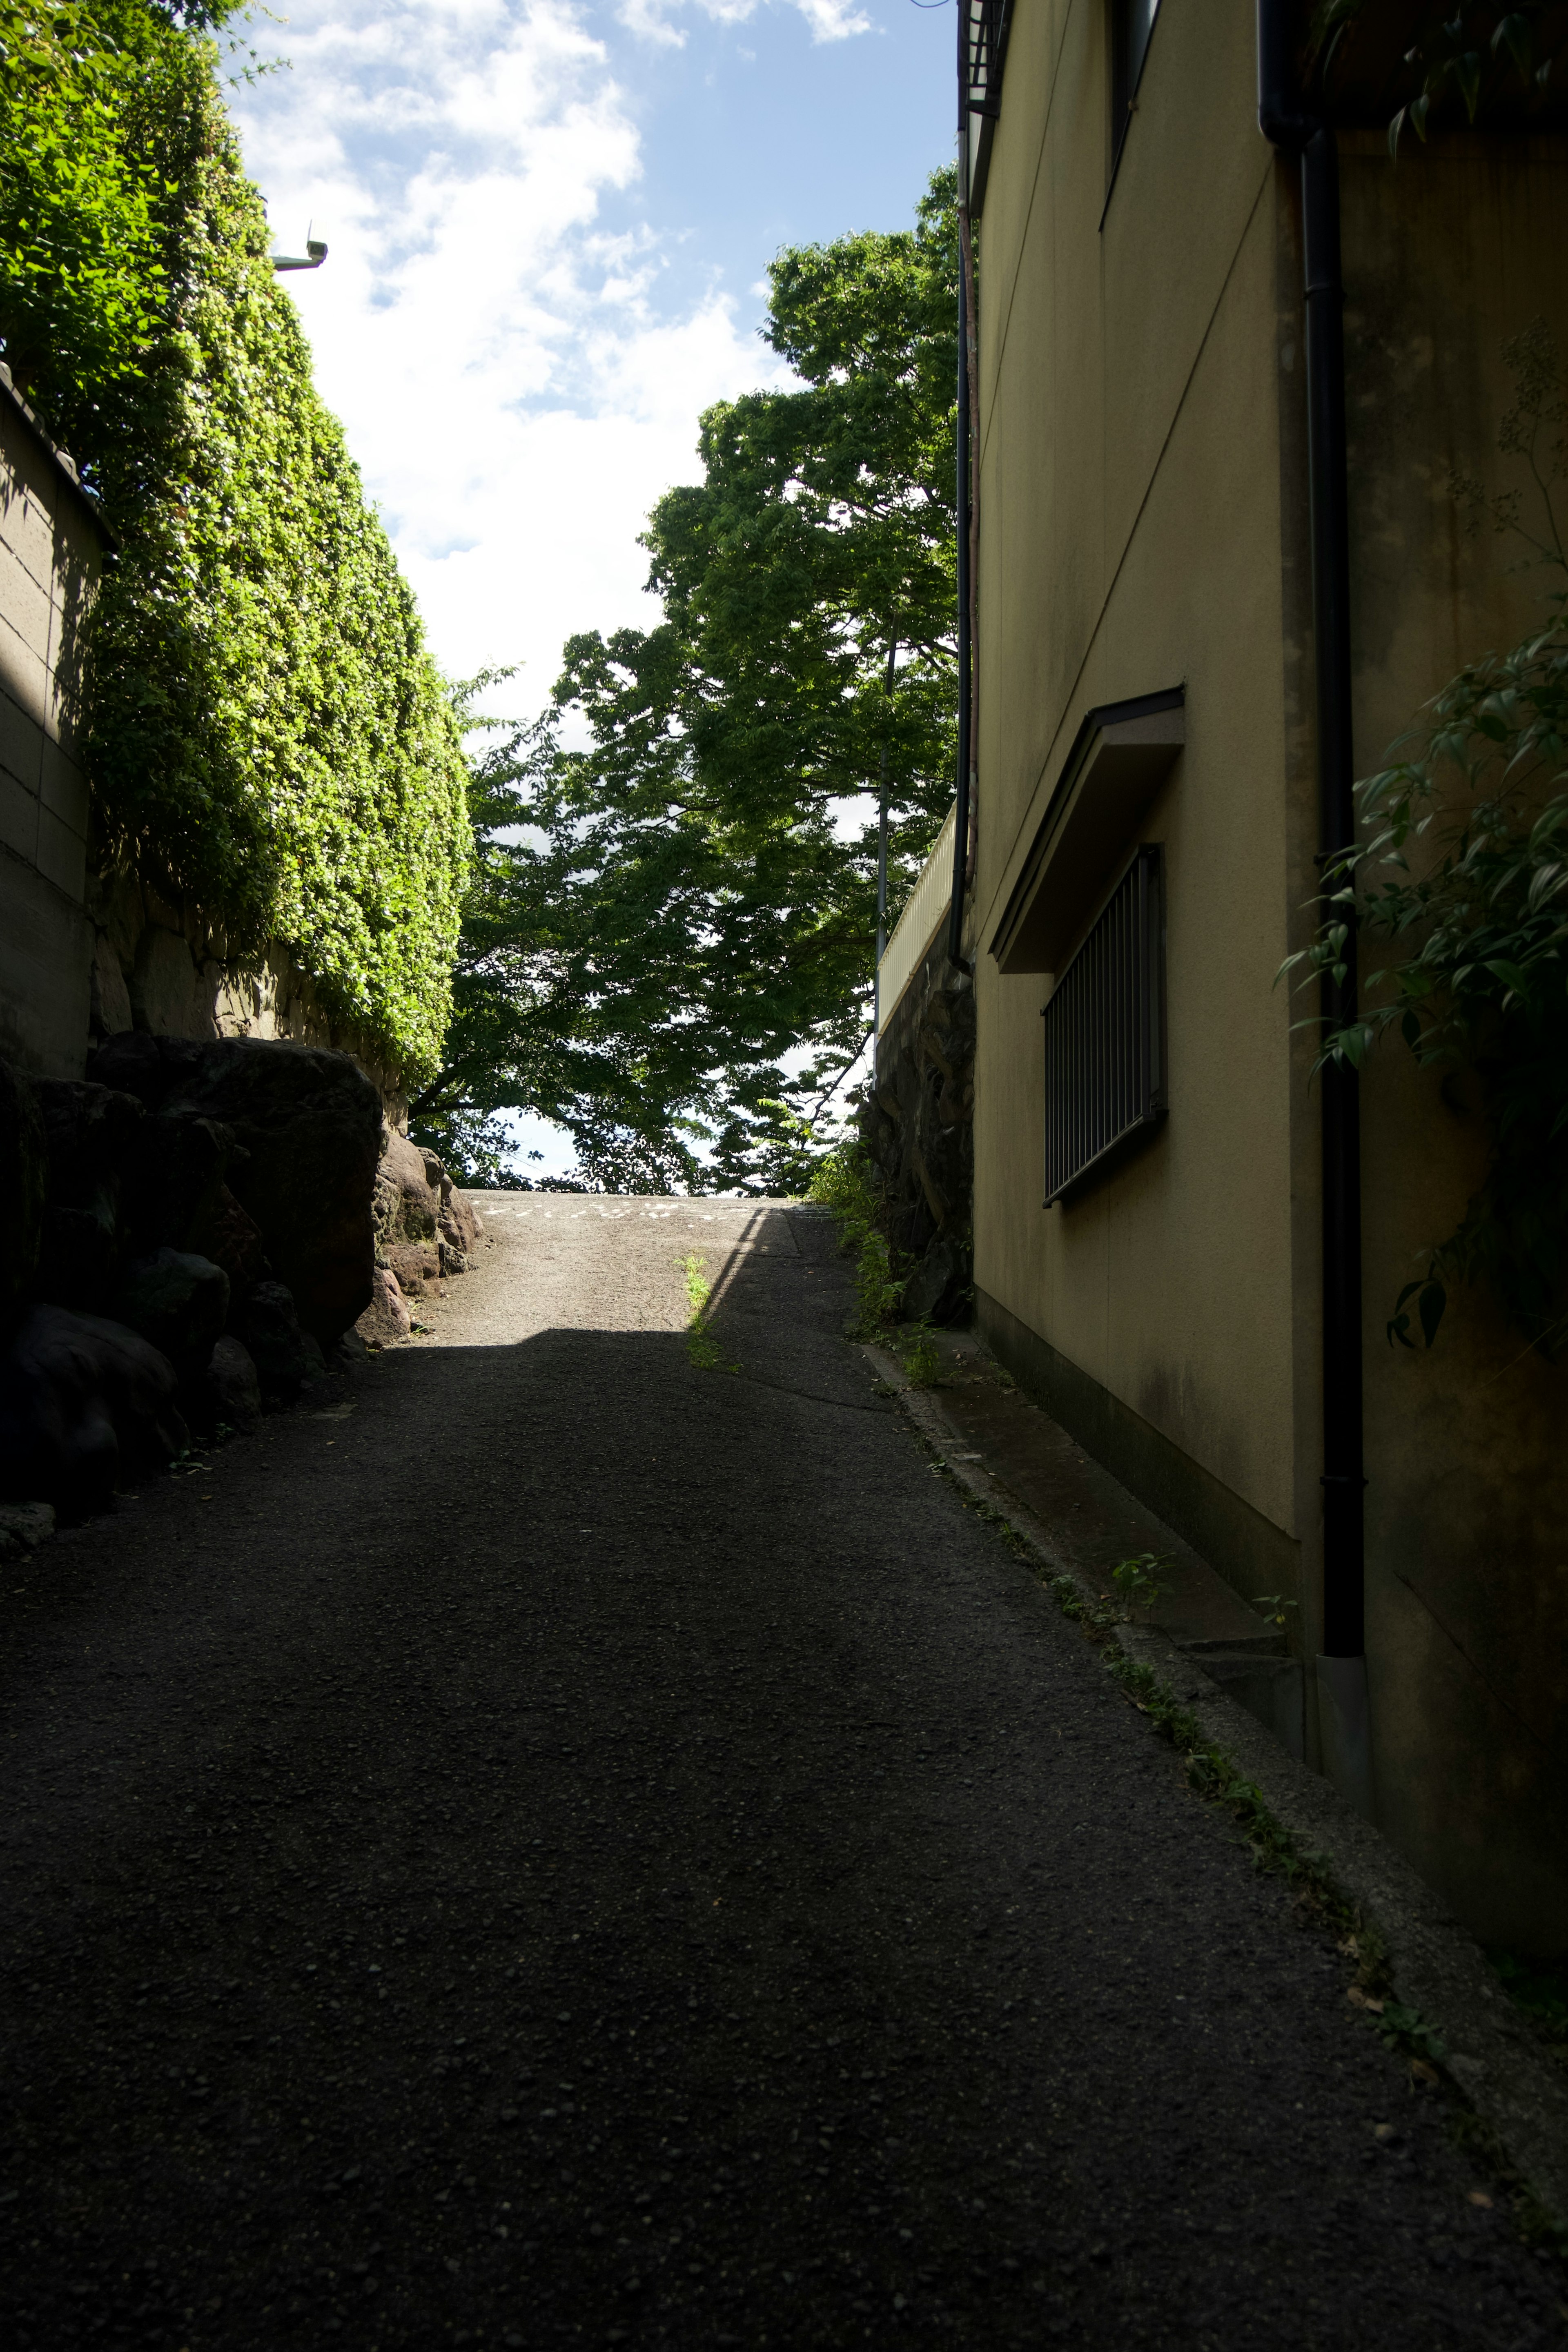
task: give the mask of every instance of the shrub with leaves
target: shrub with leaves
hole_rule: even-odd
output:
[[[1411,1304],[1431,1345],[1453,1280],[1487,1283],[1513,1324],[1549,1357],[1561,1350],[1568,1327],[1568,591],[1557,591],[1551,621],[1507,655],[1488,655],[1468,665],[1431,701],[1424,724],[1394,748],[1406,754],[1357,786],[1367,836],[1330,873],[1318,938],[1289,963],[1343,979],[1352,934],[1386,941],[1394,953],[1365,976],[1358,1018],[1323,1036],[1321,1057],[1361,1067],[1381,1037],[1395,1030],[1423,1066],[1440,1071],[1456,1108],[1475,1108],[1485,1120],[1489,1148],[1487,1173],[1456,1231],[1431,1250],[1426,1276],[1405,1286],[1389,1326],[1389,1339],[1411,1346]],[[1519,390],[1500,445],[1526,462],[1545,520],[1530,541],[1535,560],[1568,571],[1552,492],[1568,472],[1568,404],[1554,342],[1539,321],[1508,347]],[[1491,502],[1500,528],[1523,530],[1516,496]]]
[[[7,215],[5,345],[56,435],[68,442],[121,541],[97,599],[78,688],[85,756],[109,855],[196,900],[236,956],[280,939],[314,981],[320,999],[415,1083],[436,1066],[450,1008],[450,970],[470,839],[460,739],[408,591],[332,416],[314,393],[309,348],[292,303],[275,280],[261,198],[245,175],[221,94],[216,45],[195,26],[224,12],[164,10],[145,0],[99,0],[53,16],[121,60],[97,78],[88,123],[107,162],[105,247],[142,287],[141,308],[106,290],[92,331],[57,340],[50,271],[34,272],[22,232]]]

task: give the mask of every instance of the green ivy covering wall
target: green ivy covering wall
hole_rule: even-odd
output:
[[[295,310],[270,268],[268,228],[226,114],[214,42],[148,3],[134,59],[117,85],[120,132],[129,156],[153,163],[160,180],[161,292],[154,334],[131,370],[64,365],[28,341],[26,309],[13,279],[4,318],[7,350],[27,354],[26,388],[100,496],[122,547],[98,595],[79,685],[85,756],[110,854],[197,902],[236,960],[280,939],[312,980],[322,1009],[353,1023],[412,1087],[436,1068],[450,1010],[450,971],[471,844],[460,741],[448,700],[425,647],[415,605],[333,418],[313,391],[309,349]]]

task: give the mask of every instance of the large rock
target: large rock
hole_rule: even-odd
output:
[[[441,1205],[439,1189],[428,1180],[426,1155],[405,1135],[387,1126],[383,1129],[380,1157],[375,1177],[377,1237],[384,1247],[397,1242],[435,1239]]]
[[[41,1079],[35,1084],[48,1150],[48,1204],[45,1214],[38,1287],[47,1302],[73,1307],[96,1308],[106,1305],[127,1245],[143,1108],[135,1096],[98,1082]]]
[[[326,1347],[354,1322],[369,1302],[374,1259],[373,1203],[383,1124],[379,1095],[356,1062],[344,1054],[269,1041],[234,1038],[207,1042],[136,1034],[108,1038],[92,1059],[91,1076],[137,1096],[149,1110],[209,1119],[231,1130],[239,1149],[226,1176],[230,1192],[259,1231],[272,1274],[290,1291],[304,1329]]]
[[[194,1222],[185,1238],[190,1247],[223,1268],[228,1278],[232,1295],[243,1294],[265,1272],[265,1247],[260,1231],[225,1183],[214,1200]]]
[[[263,1393],[290,1402],[306,1384],[322,1376],[325,1370],[324,1356],[314,1336],[302,1328],[292,1296],[284,1285],[265,1281],[254,1286],[245,1303],[239,1320],[239,1334],[253,1360]]]
[[[39,1259],[47,1177],[46,1134],[34,1088],[23,1074],[7,1062],[0,1061],[0,1338],[8,1329],[36,1276]]]
[[[262,1397],[257,1367],[248,1350],[234,1334],[225,1333],[216,1341],[206,1373],[207,1408],[213,1426],[225,1423],[232,1429],[248,1432],[258,1426],[262,1416]]]
[[[405,1298],[422,1295],[426,1280],[436,1280],[443,1269],[437,1244],[405,1242],[392,1244],[384,1252],[387,1265],[395,1276]]]
[[[25,1559],[51,1537],[55,1531],[56,1513],[51,1504],[35,1501],[0,1505],[0,1563]]]
[[[964,1319],[971,1295],[968,1255],[957,1241],[941,1237],[932,1241],[903,1287],[902,1316],[910,1321],[929,1320],[942,1327]]]
[[[114,1318],[136,1331],[171,1360],[183,1383],[198,1381],[205,1372],[216,1341],[228,1317],[230,1287],[226,1273],[205,1257],[166,1247],[131,1262],[122,1271],[113,1303]]]
[[[106,1507],[117,1484],[164,1467],[186,1449],[189,1433],[177,1406],[177,1377],[169,1360],[132,1330],[106,1319],[45,1304],[32,1309],[0,1366],[0,1494],[51,1502],[63,1517],[76,1519]]]
[[[368,1345],[383,1347],[408,1338],[412,1330],[412,1319],[396,1276],[389,1268],[375,1268],[372,1301],[355,1324],[358,1336]]]
[[[194,1112],[166,1109],[146,1113],[139,1128],[128,1175],[126,1219],[133,1246],[141,1253],[162,1246],[182,1250],[199,1245],[195,1237],[209,1228],[228,1189],[225,1179],[241,1156],[233,1131],[226,1125]]]

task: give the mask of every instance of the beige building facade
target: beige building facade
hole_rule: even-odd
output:
[[[1310,935],[1320,824],[1300,171],[1261,135],[1252,13],[1210,0],[1166,0],[1155,14],[1090,0],[1015,0],[978,194],[975,849],[963,931],[976,985],[974,1284],[981,1328],[1023,1384],[1246,1596],[1285,1595],[1307,1672],[1309,1754],[1329,1761],[1310,1664],[1321,1647],[1323,1423],[1321,1103],[1301,999],[1275,975]],[[1394,1296],[1457,1223],[1485,1161],[1480,1131],[1395,1042],[1382,1048],[1361,1085],[1368,1808],[1487,1943],[1543,1951],[1568,1948],[1568,1371],[1528,1349],[1480,1290],[1460,1290],[1429,1353],[1386,1344]],[[1354,763],[1362,774],[1465,660],[1515,643],[1542,618],[1543,585],[1489,530],[1469,530],[1452,478],[1518,487],[1496,435],[1512,394],[1503,345],[1543,316],[1568,353],[1568,138],[1549,124],[1444,133],[1392,163],[1374,104],[1340,132]],[[1134,969],[1153,975],[1140,1069],[1111,1076],[1138,1093],[1142,1118],[1097,1160],[1094,1135],[1117,1129],[1116,1105],[1068,1107],[1089,1129],[1052,1140],[1045,1072],[1050,1036],[1110,1018]],[[1147,48],[1127,89],[1128,17]],[[1050,1199],[1052,1151],[1080,1172]]]

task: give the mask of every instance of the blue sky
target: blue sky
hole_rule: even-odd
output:
[[[539,707],[567,633],[643,616],[641,520],[663,488],[694,475],[696,418],[706,404],[777,375],[777,361],[757,339],[766,262],[781,244],[906,223],[929,173],[952,152],[953,10],[897,0],[627,0],[619,7],[460,0],[300,0],[280,28],[254,18],[247,37],[289,58],[289,68],[235,91],[233,108],[280,248],[299,253],[309,225],[331,247],[323,270],[289,281],[313,341],[320,388],[339,414],[420,599],[435,653],[451,674],[521,660],[515,709]]]
[[[420,603],[433,652],[449,676],[521,664],[489,707],[526,717],[546,701],[568,634],[651,620],[638,533],[650,505],[670,483],[696,478],[696,419],[709,403],[781,377],[778,360],[758,339],[768,262],[780,245],[909,224],[929,173],[952,154],[954,12],[903,0],[621,0],[617,6],[510,0],[297,0],[282,25],[254,16],[245,39],[290,63],[231,95],[248,166],[267,199],[277,249],[300,254],[309,227],[331,247],[324,268],[288,279],[313,344],[318,386],[338,415]],[[521,1148],[543,1152],[534,1173],[566,1172],[573,1156],[561,1132],[531,1118],[517,1123]]]

